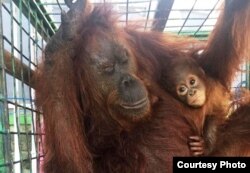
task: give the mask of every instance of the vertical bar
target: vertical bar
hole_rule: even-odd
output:
[[[14,23],[13,8],[14,8],[12,0],[10,6],[11,14],[10,12],[11,18],[11,45],[12,65],[12,69],[14,73],[12,74],[15,74],[15,65],[13,60],[14,50],[14,37],[13,33]],[[11,171],[13,172],[17,169],[18,169],[15,164],[14,166],[15,157],[13,154],[12,159],[11,165],[12,169]],[[13,81],[14,97],[14,101],[16,100],[15,97],[16,99],[15,86],[15,82],[13,77]],[[15,118],[14,117],[16,113],[16,107],[14,107],[13,116],[13,122],[15,122]],[[12,143],[13,141],[15,145],[15,136],[16,137],[13,133],[14,141],[13,139]],[[14,144],[13,152],[15,153],[15,146]],[[10,143],[11,145],[11,135],[10,137]],[[11,152],[11,148],[10,150],[7,152]],[[9,108],[9,103],[8,105],[8,110]],[[9,126],[9,131],[11,130]]]
[[[33,96],[32,89],[33,88],[29,87],[30,97],[31,95],[30,99],[31,105],[31,134],[35,134],[36,133],[34,123],[35,123],[34,116],[35,116],[33,102],[32,98]],[[34,158],[32,157],[37,157],[37,153],[38,153],[36,150],[35,142],[36,136],[32,135],[31,138],[31,157]],[[37,162],[37,160],[32,160],[31,167],[33,172],[32,173],[34,172],[35,173],[36,169],[37,170],[36,166]],[[30,69],[31,67],[31,62],[30,64]],[[33,43],[32,47],[34,45]],[[34,48],[33,50],[35,51]]]
[[[1,140],[0,146],[1,144],[1,153],[0,157],[2,157],[1,164],[4,164],[10,162],[11,159],[10,154],[8,151],[10,151],[10,143],[8,127],[8,112],[7,108],[8,106],[7,102],[6,81],[5,70],[4,53],[3,36],[3,32],[2,13],[2,8],[3,2],[0,0],[0,100],[1,98],[0,105],[0,112],[1,120],[0,118],[1,124],[0,123],[1,128],[0,131],[2,132],[0,142]],[[7,169],[5,165],[4,167],[0,167],[0,171],[3,172],[7,172]]]
[[[196,35],[204,25],[207,20],[212,12],[216,9],[215,8],[219,2],[221,0],[217,0],[217,1],[207,16],[197,30],[194,34],[195,37]]]
[[[197,1],[198,0],[195,0],[194,4],[193,5],[186,18],[186,19],[183,24],[181,28],[178,33],[179,34],[180,34],[188,19],[191,13],[192,12]]]
[[[20,119],[20,107],[18,107],[18,99],[17,94],[19,91],[18,80],[14,77],[16,77],[15,65],[14,56],[12,55],[15,55],[14,48],[14,46],[18,48],[18,44],[21,45],[21,37],[20,39],[21,34],[17,32],[16,34],[15,32],[15,37],[13,31],[19,30],[16,28],[18,24],[16,22],[14,26],[14,15],[19,15],[20,13],[21,12],[17,13],[16,10],[14,12],[13,10],[15,7],[13,4],[12,8],[12,14],[11,12],[12,18],[12,26],[14,27],[11,27],[12,37],[11,43],[13,43],[12,46],[12,53],[11,51],[12,58],[11,56],[12,62],[12,68],[14,73],[13,77],[14,93],[14,100],[15,98],[14,105],[14,112],[13,116],[14,120],[13,132],[14,138],[14,161],[15,161],[14,165],[14,169],[15,173],[22,173],[22,165],[23,165],[21,153],[20,136],[20,129],[19,125]],[[22,1],[20,1],[18,5],[20,12],[20,9]],[[18,41],[18,37],[19,35],[19,39]],[[18,55],[15,56],[18,57]],[[19,29],[20,32],[20,27]]]
[[[249,61],[247,61],[246,66],[246,88],[249,89],[250,89],[250,66]],[[242,76],[242,75],[241,74],[241,76]]]
[[[31,72],[30,74],[31,66],[31,43],[30,45],[31,39],[31,32],[30,34],[31,27],[30,29],[31,23],[31,17],[30,12],[31,14],[30,5],[28,2],[28,27],[29,25],[28,30],[28,52],[29,56],[28,58],[29,60],[28,65],[30,70],[28,72],[28,78],[30,82],[31,80]],[[31,146],[31,140],[32,136],[33,138],[32,133],[30,133],[30,143],[28,145],[28,155],[30,167],[30,173],[32,173],[32,161],[31,157],[32,159]],[[29,92],[29,96],[30,96],[29,100],[31,105],[30,105],[31,110],[32,109],[32,101],[30,89],[32,87],[29,87],[27,92]],[[28,140],[28,130],[26,126],[26,136]],[[32,116],[32,110],[31,111],[31,115],[29,116]],[[30,127],[29,127],[30,129],[32,128]],[[31,121],[30,123],[32,123]],[[35,169],[34,172],[35,173]]]
[[[144,32],[147,28],[147,24],[148,24],[149,17],[151,10],[151,8],[152,0],[150,0],[148,10],[147,16],[144,28]]]
[[[10,13],[11,17],[11,61],[13,73],[14,76],[15,74],[15,65],[13,60],[14,48],[14,34],[13,36],[14,25],[13,8],[14,8],[13,6],[13,2],[11,2],[10,11],[11,9],[11,15]],[[17,142],[16,137],[14,133],[13,136],[14,140],[11,142],[15,143],[12,145],[14,146],[13,151],[14,155],[13,153],[13,161],[16,161],[16,157],[19,157],[17,156],[16,155],[16,150],[19,150],[17,149],[19,148],[16,149],[16,140]],[[17,101],[16,100],[15,80],[13,76],[13,86],[14,100],[13,102]],[[13,117],[13,126],[16,127],[15,122],[16,110],[16,106],[14,106]],[[17,165],[14,165],[13,163],[13,171],[17,172],[16,171],[16,169],[18,169]],[[9,103],[8,105],[8,110],[9,108]],[[11,151],[12,150],[8,151],[11,152]],[[10,117],[10,114],[9,115]]]
[[[20,98],[20,101],[22,101],[23,108],[21,110],[23,111],[19,112],[20,117],[19,118],[19,125],[21,129],[22,132],[23,130],[23,123],[22,118],[24,121],[25,140],[26,138],[25,142],[23,138],[19,138],[19,145],[25,147],[18,147],[22,150],[19,150],[21,158],[22,173],[28,170],[24,170],[25,168],[24,164],[25,166],[26,164],[30,165],[29,160],[30,159],[29,154],[30,156],[29,147],[28,135],[27,122],[26,101],[24,87],[24,77],[23,66],[21,66],[21,90],[18,92],[21,92],[22,98]],[[20,26],[19,30],[20,34],[20,59],[22,65],[23,63],[23,17],[22,19],[23,9],[22,4],[23,4],[22,0],[20,0],[19,3],[19,18]],[[30,14],[28,11],[28,16],[30,16]],[[26,166],[26,167],[30,167],[31,166]],[[27,43],[28,45],[30,44],[28,43]],[[20,113],[22,112],[23,114]],[[24,160],[26,161],[23,161]]]
[[[152,25],[152,29],[150,30],[154,31],[158,31],[161,32],[163,31],[165,27],[170,13],[174,2],[174,0],[159,0],[157,7],[157,9],[154,17],[154,21]]]
[[[38,26],[38,20],[37,13],[35,13],[35,41],[36,39],[35,46],[35,56],[36,64],[38,63],[37,60],[38,55],[38,51],[37,51],[39,47],[38,46],[38,34],[37,30]],[[36,133],[37,131],[37,117],[40,117],[36,114],[38,113],[33,114],[32,118],[33,126],[33,132]],[[35,137],[34,146],[34,150],[37,152],[35,153],[39,153],[39,136],[36,135]],[[39,170],[40,162],[40,158],[38,154],[38,157],[36,154],[37,159],[36,157],[36,163],[37,164],[33,163],[35,168],[37,169],[35,170]]]
[[[129,0],[127,0],[126,3],[126,27],[128,24],[128,20],[129,6]]]

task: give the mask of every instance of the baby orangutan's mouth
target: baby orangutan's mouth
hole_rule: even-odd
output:
[[[146,97],[144,97],[144,98],[138,101],[131,103],[123,103],[119,105],[125,109],[138,109],[142,108],[146,106],[148,102],[148,98]]]
[[[194,104],[199,100],[196,98],[192,100],[191,103],[192,104]]]
[[[189,102],[189,104],[190,106],[197,107],[197,108],[202,106],[204,104],[203,101],[202,102],[199,98],[195,98],[193,99]]]

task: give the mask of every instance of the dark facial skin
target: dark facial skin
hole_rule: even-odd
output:
[[[93,75],[93,81],[98,88],[98,93],[101,94],[110,110],[111,113],[114,118],[120,117],[121,118],[134,121],[139,119],[147,115],[150,109],[150,104],[147,91],[145,86],[143,82],[137,77],[136,72],[137,71],[136,66],[132,53],[121,43],[114,39],[107,40],[105,39],[98,39],[97,43],[97,47],[91,51],[90,65],[90,70]]]

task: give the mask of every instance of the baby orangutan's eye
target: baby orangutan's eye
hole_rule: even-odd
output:
[[[195,85],[196,84],[196,80],[193,78],[191,78],[189,83],[191,84],[189,85]]]
[[[186,95],[187,91],[188,90],[186,86],[182,85],[178,87],[177,90],[178,95]]]

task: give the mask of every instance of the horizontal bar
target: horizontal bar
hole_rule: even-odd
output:
[[[28,57],[26,55],[22,54],[21,53],[21,52],[17,47],[13,45],[13,43],[4,36],[3,35],[4,41],[6,41],[12,48],[13,46],[14,51],[18,52],[20,55],[21,57],[21,54],[24,58],[26,60],[30,63],[36,67],[38,66],[34,63],[35,62],[30,61]],[[35,43],[37,48],[39,48],[42,52],[42,48],[36,43]]]
[[[38,133],[24,132],[12,132],[4,131],[0,131],[0,134],[4,135],[15,134],[13,135],[18,134],[22,135],[37,136],[43,136],[46,134],[44,133]]]
[[[129,4],[133,4],[144,3],[148,3],[151,1],[149,0],[145,1],[137,1],[129,2]],[[127,4],[126,0],[125,2],[104,2],[107,4]],[[54,6],[55,5],[59,5],[56,3],[38,3],[36,4],[43,5],[47,5],[45,6],[49,5],[47,6],[51,5]],[[103,4],[103,2],[99,3],[91,3],[94,4]],[[60,5],[65,5],[65,3],[60,3]],[[155,1],[159,1],[157,0],[152,0]]]
[[[20,160],[18,161],[14,161],[10,163],[10,162],[4,164],[0,164],[0,167],[9,167],[13,165],[14,164],[20,163],[22,161]],[[38,155],[35,157],[24,159],[21,160],[23,161],[28,161],[36,159],[42,158],[46,155],[43,154],[43,155],[38,154],[40,155]]]
[[[27,107],[21,105],[17,103],[13,102],[9,100],[7,100],[8,104],[11,104],[16,106],[27,110],[33,112],[38,113],[36,114],[41,114],[41,112],[37,110]]]
[[[31,80],[35,73],[34,70],[31,69],[26,65],[22,63],[21,62],[20,60],[12,55],[11,54],[11,53],[5,50],[4,51],[4,59],[6,68],[8,72],[16,78],[22,81],[23,78],[23,82],[30,86],[34,88],[34,84]],[[14,61],[14,68],[16,69],[13,69],[12,65],[12,61]],[[23,71],[23,75],[22,77],[22,73]]]

